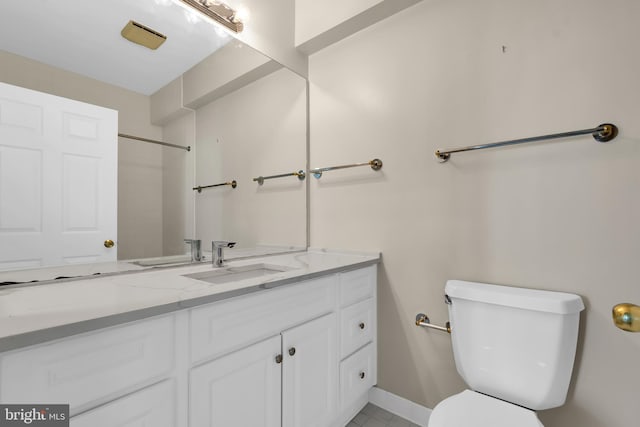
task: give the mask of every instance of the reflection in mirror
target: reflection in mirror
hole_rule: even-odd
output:
[[[233,38],[213,24],[176,6],[172,0],[112,1],[107,9],[91,1],[71,0],[64,4],[43,0],[28,2],[5,2],[0,7],[0,82],[118,110],[118,132],[192,147],[191,152],[120,138],[118,144],[117,179],[117,206],[101,206],[100,209],[117,209],[117,237],[97,236],[95,242],[101,252],[105,250],[103,241],[113,239],[120,260],[182,255],[190,251],[184,239],[201,239],[204,252],[210,250],[211,240],[236,240],[239,253],[255,246],[285,248],[306,246],[306,183],[294,178],[268,181],[262,186],[251,180],[255,177],[306,169],[306,80]],[[131,19],[167,36],[166,41],[155,51],[125,40],[119,33]],[[194,192],[193,187],[213,184],[234,179],[238,181],[237,189],[227,186]],[[6,263],[1,269],[22,268],[19,264]],[[74,262],[92,262],[91,256]]]

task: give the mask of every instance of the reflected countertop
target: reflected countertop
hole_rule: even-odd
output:
[[[165,267],[172,264],[186,264],[190,259],[190,254],[186,254],[160,257],[92,263],[77,264],[19,270],[0,271],[0,284],[11,283],[26,284],[36,282],[79,277],[117,274],[147,270],[151,268]],[[292,246],[261,245],[249,248],[234,248],[225,250],[225,257],[228,261],[271,255],[305,251],[305,248]],[[211,250],[203,252],[207,261],[211,261]]]
[[[139,267],[132,263],[132,272],[65,281],[0,288],[0,351],[6,351],[101,328],[255,292],[338,272],[377,264],[381,258],[379,253],[372,254],[334,251],[322,249],[311,249],[292,253],[246,258],[228,262],[228,267],[239,267],[260,263],[286,267],[287,270],[264,276],[213,284],[184,276],[215,270],[208,262],[160,268]]]

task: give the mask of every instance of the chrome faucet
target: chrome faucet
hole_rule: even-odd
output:
[[[235,246],[236,242],[220,241],[212,241],[212,250],[213,254],[212,261],[214,267],[220,267],[224,266],[224,261],[223,250],[225,247],[232,248]]]
[[[190,244],[191,262],[197,261],[201,261],[204,259],[202,255],[201,248],[201,240],[197,239],[186,239],[183,241],[187,244]]]

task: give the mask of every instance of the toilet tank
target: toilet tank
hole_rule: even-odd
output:
[[[573,294],[451,280],[446,283],[445,291],[451,301],[449,308],[452,343],[457,370],[471,389],[534,410],[540,410],[557,407],[564,404],[569,386],[576,350],[579,320],[579,314],[584,308],[581,298]]]

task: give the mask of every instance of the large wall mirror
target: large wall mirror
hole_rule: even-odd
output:
[[[122,137],[118,139],[117,182],[117,206],[100,206],[117,211],[117,251],[119,260],[181,256],[189,253],[184,239],[200,239],[204,250],[210,249],[211,240],[235,241],[238,250],[247,252],[256,247],[263,253],[305,248],[307,244],[306,182],[292,173],[307,169],[307,80],[236,39],[213,23],[172,0],[113,0],[107,5],[96,1],[70,0],[62,4],[48,0],[35,0],[28,2],[4,2],[0,8],[0,82],[118,110],[118,133],[190,147],[190,151]],[[130,20],[166,36],[166,41],[155,50],[149,49],[122,38],[121,31]],[[39,267],[38,263],[22,263],[0,258],[0,271]],[[14,244],[20,231],[3,229],[0,223],[0,245]],[[12,179],[9,169],[0,165],[0,176],[5,184]],[[96,262],[89,256],[75,258],[62,264]],[[261,181],[255,178],[287,173],[291,176]],[[230,185],[211,186],[236,181],[235,188]],[[13,240],[1,240],[10,232]],[[94,243],[103,246],[102,235]]]

